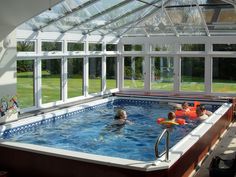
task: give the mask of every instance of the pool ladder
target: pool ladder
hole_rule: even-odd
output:
[[[169,138],[170,134],[168,129],[164,129],[163,131],[157,140],[155,144],[155,154],[156,158],[160,158],[162,155],[166,154],[166,156],[165,161],[169,161]],[[165,147],[165,151],[163,152],[159,155],[158,147],[162,138],[163,138],[166,133],[166,140]]]

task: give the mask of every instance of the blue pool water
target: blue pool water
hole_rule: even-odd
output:
[[[159,136],[164,128],[156,123],[156,119],[159,117],[165,117],[172,108],[165,104],[159,104],[159,102],[151,101],[139,101],[135,100],[131,101],[121,100],[117,100],[84,111],[73,115],[64,119],[60,119],[47,124],[42,124],[24,133],[13,134],[4,137],[5,139],[9,139],[13,141],[59,148],[64,149],[95,154],[144,161],[155,160],[154,146],[158,136]],[[170,143],[172,147],[175,144],[190,132],[194,128],[200,123],[196,121],[190,121],[187,125],[181,126],[174,126],[171,132]],[[128,115],[128,119],[134,123],[123,126],[115,127],[110,126],[116,111],[118,108],[122,108],[126,110]],[[164,141],[162,141],[160,150],[163,150],[164,146]]]

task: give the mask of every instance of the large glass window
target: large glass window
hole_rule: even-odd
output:
[[[106,44],[106,51],[117,51],[117,44]]]
[[[93,93],[97,93],[101,92],[102,80],[101,75],[102,77],[102,69],[101,65],[102,59],[99,57],[95,58],[89,58],[89,87],[88,92],[89,94]]]
[[[20,108],[25,108],[34,106],[34,60],[18,60],[17,63],[17,94]]]
[[[67,77],[68,89],[68,98],[76,97],[79,96],[83,95],[83,58],[69,58],[68,61],[68,72]]]
[[[61,59],[43,59],[42,62],[42,70],[41,68],[42,76],[42,103],[46,103],[53,102],[60,100],[61,100]]]
[[[102,44],[101,44],[97,43],[99,44],[93,43],[89,43],[89,51],[102,51]]]
[[[117,88],[117,58],[115,57],[107,57],[106,60],[106,88],[107,90]]]
[[[173,90],[173,75],[174,65],[174,61],[172,57],[152,57],[151,60],[151,90],[164,90],[169,91]]]
[[[151,46],[151,50],[154,51],[173,51],[174,49],[174,45],[168,44],[152,44]]]
[[[124,88],[127,88],[144,89],[144,61],[143,57],[125,57],[124,60]]]
[[[196,92],[200,92],[204,91],[205,87],[204,86],[204,58],[199,57],[195,57],[187,58],[189,57],[185,57],[181,59],[181,90],[184,91]]]
[[[67,51],[84,51],[84,44],[82,43],[68,42],[67,47]]]
[[[62,51],[62,43],[60,42],[42,42],[42,51]]]
[[[35,42],[33,41],[17,41],[17,52],[34,52],[35,50]]]
[[[205,51],[205,44],[181,44],[181,50],[184,51]]]
[[[213,44],[213,51],[236,51],[236,44]]]
[[[230,93],[235,93],[236,91],[236,74],[235,70],[236,66],[236,58],[213,58],[213,81],[212,90],[213,92]]]
[[[142,51],[143,50],[143,46],[139,44],[134,44],[136,45],[130,44],[125,44],[124,47],[124,51]]]

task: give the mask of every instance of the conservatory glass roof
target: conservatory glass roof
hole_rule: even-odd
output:
[[[46,11],[34,17],[18,27],[18,29],[24,29],[43,32],[50,31],[65,33],[68,32],[73,33],[106,35],[125,36],[146,36],[159,35],[182,36],[192,35],[203,36],[217,36],[236,35],[236,0],[226,0],[222,1],[218,0],[65,0],[50,8]]]

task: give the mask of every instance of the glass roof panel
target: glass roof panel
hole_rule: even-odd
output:
[[[58,29],[61,28],[60,25],[63,25],[62,30],[63,28],[62,32],[63,32],[70,29],[79,24],[96,15],[117,4],[118,4],[123,1],[121,0],[113,0],[112,2],[107,0],[100,0],[95,3],[89,6],[75,12],[70,15],[66,16],[66,17],[59,20],[59,23],[56,23]]]
[[[42,13],[37,16],[36,16],[28,21],[23,25],[22,25],[24,29],[26,27],[30,29],[37,30],[43,27],[56,20],[57,19],[61,18],[67,14],[72,11],[72,9],[76,8],[80,5],[89,0],[81,0],[77,2],[76,2],[73,0],[66,0],[68,1],[64,1],[54,6],[49,10],[49,9]]]
[[[181,7],[169,8],[168,7],[167,12],[179,35],[180,34],[189,34],[193,33],[194,35],[198,34],[202,34],[203,30],[204,32],[205,30],[203,23],[203,20],[197,7],[195,6],[188,6],[186,7]],[[206,32],[203,33],[206,34]]]
[[[236,27],[236,12],[233,6],[228,4],[222,4],[219,6],[205,7],[201,7],[203,16],[205,20],[208,27],[209,31],[211,34],[214,33],[235,33]]]
[[[17,28],[38,31],[38,30],[45,31],[72,32],[87,34],[124,35],[125,32],[128,35],[150,35],[154,34],[159,35],[219,35],[236,34],[236,12],[234,6],[221,0],[198,0],[194,1],[190,0],[112,0],[65,0],[51,8],[29,20]],[[165,7],[161,5],[165,3]],[[151,10],[156,9],[156,11]]]
[[[45,25],[54,19],[58,18],[63,16],[63,15],[66,11],[66,10],[63,5],[64,4],[58,4],[52,8],[50,9],[52,10],[48,10],[42,13],[28,21],[27,24],[32,24],[30,25],[34,26],[33,30],[40,28],[40,27]]]
[[[153,9],[155,8],[151,6],[147,8],[142,10],[135,13],[133,13],[127,16],[126,17],[119,20],[106,26],[107,29],[114,29],[119,28],[119,27],[124,25],[127,24],[127,26],[131,23],[132,23],[146,15],[147,13]]]
[[[172,26],[172,22],[169,18],[165,12],[166,11],[162,8],[159,8],[154,14],[147,18],[135,27],[138,28],[144,28],[144,29],[149,35],[156,34],[170,34],[174,35],[175,33],[173,29],[175,28]]]
[[[138,3],[134,1],[131,1],[131,3],[126,4],[123,6],[119,7],[116,9],[97,18],[92,21],[86,23],[86,24],[89,23],[89,26],[92,27],[91,29],[99,28],[99,26],[104,25],[107,23],[111,23],[114,19],[116,19],[120,17],[128,12],[132,11],[133,10],[142,6],[143,6],[143,3]],[[81,27],[79,26],[72,30],[76,30]],[[119,14],[119,16],[116,15]]]
[[[133,28],[127,32],[126,35],[132,36],[132,35],[136,36],[137,35],[143,36],[147,36],[148,34],[145,30],[144,28]]]

